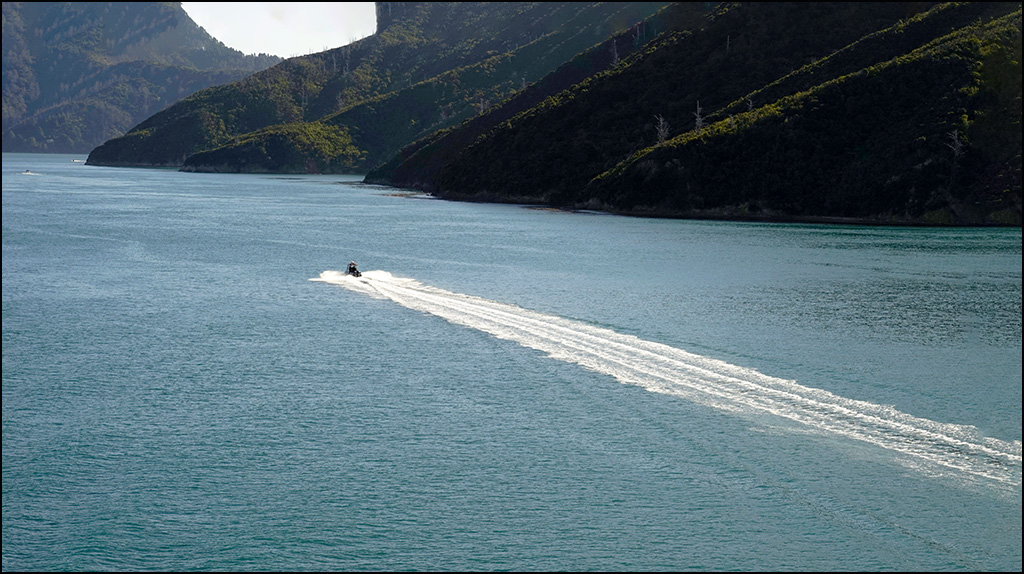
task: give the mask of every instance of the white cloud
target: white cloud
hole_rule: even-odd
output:
[[[369,2],[260,3],[183,2],[182,7],[196,23],[221,42],[246,54],[265,53],[288,57],[318,52],[348,44],[376,32],[375,3]]]

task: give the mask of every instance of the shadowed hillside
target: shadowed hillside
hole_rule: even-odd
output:
[[[622,63],[526,108],[518,107],[495,122],[465,125],[435,141],[409,146],[398,158],[368,175],[370,181],[422,189],[449,199],[521,202],[667,217],[723,217],[737,219],[867,221],[883,223],[1020,224],[1021,5],[1001,3],[926,4],[916,3],[741,3],[720,5],[695,24],[685,19]]]

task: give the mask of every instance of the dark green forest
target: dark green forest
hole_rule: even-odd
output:
[[[976,23],[927,43],[909,53],[838,76],[750,111],[715,120],[652,148],[642,150],[591,180],[574,198],[628,212],[652,211],[680,216],[819,217],[871,219],[878,222],[971,223],[1020,224],[1020,16],[1020,12],[989,21]],[[893,29],[895,35],[909,31]],[[886,43],[886,36],[874,39]]]
[[[466,146],[411,146],[399,159],[370,173],[369,181],[421,188],[443,198],[523,202],[653,216],[783,220],[850,220],[889,223],[1021,224],[1021,78],[1020,5],[1000,3],[921,4],[720,4],[699,26],[668,32],[623,64],[561,92],[503,122],[476,132]]]
[[[241,79],[280,61],[276,55],[245,55],[222,44],[196,25],[180,7],[180,3],[132,2],[99,3],[87,2],[3,2],[2,142],[4,152],[87,153],[108,139],[121,135],[155,112],[199,90]]]
[[[787,3],[378,3],[378,33],[348,46],[289,60],[240,80],[196,92],[93,150],[88,161],[92,165],[175,166],[190,171],[366,174],[366,182],[421,190],[446,199],[522,203],[646,216],[943,225],[1021,225],[1021,4],[991,2]]]

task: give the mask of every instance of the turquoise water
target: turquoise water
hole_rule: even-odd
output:
[[[3,570],[1019,570],[1021,564],[1021,231],[1017,229],[918,229],[673,221],[438,201],[358,183],[359,178],[192,174],[84,166],[72,156],[3,155]],[[336,274],[353,258],[365,272],[360,280]]]

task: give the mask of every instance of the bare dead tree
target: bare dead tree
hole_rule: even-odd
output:
[[[964,153],[964,143],[961,138],[958,130],[954,130],[947,135],[949,135],[950,141],[946,144],[953,152],[954,165],[957,164]]]
[[[666,140],[669,134],[670,126],[668,122],[660,115],[656,115],[655,118],[657,121],[656,125],[657,143],[660,144]]]
[[[950,140],[946,145],[953,151],[953,160],[950,169],[950,187],[952,187],[957,178],[959,162],[964,153],[965,144],[959,133],[959,131],[955,129],[947,135],[949,135]]]

